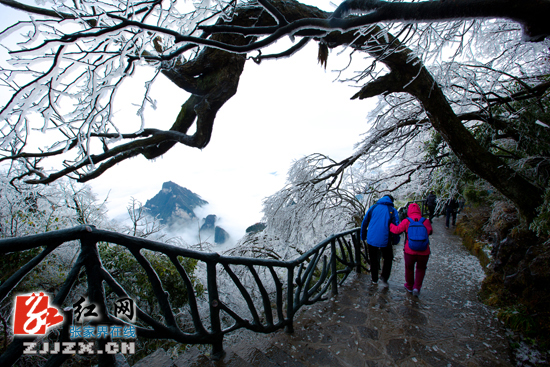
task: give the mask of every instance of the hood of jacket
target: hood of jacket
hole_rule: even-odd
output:
[[[377,201],[377,204],[380,204],[393,206],[393,202],[392,201],[389,197],[390,196],[385,196],[383,197]]]
[[[410,203],[407,210],[407,216],[413,219],[419,219],[422,215],[419,205],[415,203]]]

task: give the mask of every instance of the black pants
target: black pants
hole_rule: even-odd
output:
[[[457,212],[456,210],[448,209],[446,211],[446,226],[448,229],[449,225],[450,219],[452,219],[452,225],[454,226],[456,222]]]
[[[391,245],[386,245],[388,246],[382,248],[368,245],[372,281],[377,283],[379,275],[378,275],[380,267],[380,256],[384,259],[381,276],[386,281],[388,281],[390,276],[391,272],[393,257],[393,249]]]

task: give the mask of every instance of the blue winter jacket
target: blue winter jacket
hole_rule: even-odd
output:
[[[394,207],[392,201],[388,196],[384,196],[375,204],[369,208],[362,222],[360,235],[362,240],[366,240],[369,245],[377,247],[386,247],[388,244],[390,236],[389,225],[390,221],[396,225],[399,225],[399,219],[397,211]]]

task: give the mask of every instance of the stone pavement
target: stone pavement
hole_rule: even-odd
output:
[[[478,301],[476,296],[484,273],[477,259],[468,253],[462,245],[459,237],[452,235],[452,229],[444,229],[444,218],[435,218],[434,223],[434,233],[430,239],[432,253],[420,297],[414,297],[403,289],[404,277],[404,268],[402,244],[394,247],[395,259],[389,288],[383,289],[376,285],[371,285],[369,274],[361,274],[350,280],[339,290],[339,294],[331,299],[303,309],[295,323],[295,332],[289,335],[282,331],[271,335],[256,335],[242,336],[239,342],[226,348],[227,353],[223,360],[213,361],[195,348],[176,360],[169,360],[157,366],[236,366],[240,367],[255,366],[343,366],[512,366],[508,345],[503,327],[493,316],[492,311]],[[137,367],[156,367],[152,359],[142,365],[138,362]]]

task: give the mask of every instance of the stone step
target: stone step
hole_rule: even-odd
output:
[[[132,366],[135,367],[173,367],[175,366],[174,362],[166,352],[164,349],[160,348],[160,349],[142,359]]]

